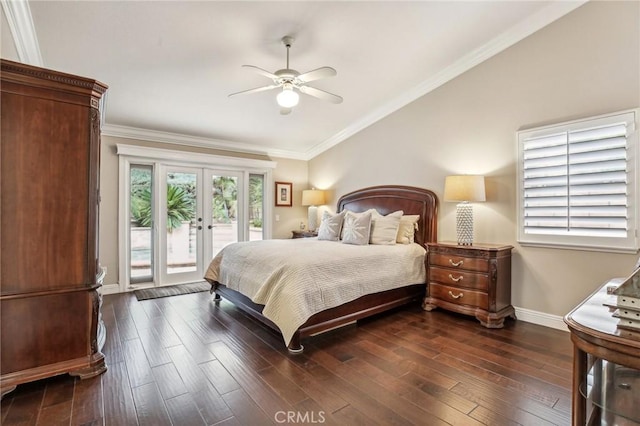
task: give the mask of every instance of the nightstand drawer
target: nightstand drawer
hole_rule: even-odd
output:
[[[489,279],[488,275],[449,268],[430,267],[430,280],[438,282],[449,286],[460,287],[483,290],[484,291],[488,291],[489,287]]]
[[[464,289],[456,287],[452,287],[430,282],[429,289],[429,297],[435,298],[455,304],[472,306],[487,310],[489,308],[488,301],[488,294],[483,292]]]
[[[489,269],[489,263],[488,259],[482,258],[467,257],[451,254],[429,253],[429,261],[430,265],[442,266],[443,267],[470,270],[474,271],[487,272]]]

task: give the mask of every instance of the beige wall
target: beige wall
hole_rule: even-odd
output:
[[[512,302],[515,306],[553,315],[563,315],[607,279],[629,273],[638,255],[524,247],[516,244],[516,131],[530,127],[611,112],[640,106],[640,2],[590,2],[545,28],[310,161],[309,166],[309,183],[320,188],[330,188],[333,193],[332,206],[339,195],[363,187],[381,184],[400,184],[431,188],[442,198],[444,179],[447,174],[482,174],[487,176],[487,202],[475,206],[476,241],[514,245]],[[455,204],[440,202],[439,240],[455,240]]]
[[[298,228],[301,220],[306,221],[306,208],[300,206],[301,191],[307,187],[307,161],[273,158],[258,155],[244,154],[201,148],[103,136],[101,151],[101,176],[100,181],[101,189],[100,222],[99,234],[100,242],[100,265],[107,267],[107,275],[105,279],[105,285],[118,284],[118,208],[118,157],[116,153],[116,143],[124,144],[186,151],[210,154],[275,161],[277,165],[272,174],[275,181],[293,182],[293,199],[294,207],[288,208],[280,207],[274,209],[274,216],[279,215],[280,221],[272,223],[272,237],[277,238],[290,238],[292,229]]]

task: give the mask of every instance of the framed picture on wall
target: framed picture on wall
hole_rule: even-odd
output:
[[[292,207],[292,183],[284,182],[275,182],[275,206],[284,207]]]

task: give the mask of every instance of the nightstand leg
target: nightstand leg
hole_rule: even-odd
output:
[[[437,308],[437,305],[430,303],[429,297],[426,297],[423,301],[422,305],[422,309],[426,311],[431,311]]]

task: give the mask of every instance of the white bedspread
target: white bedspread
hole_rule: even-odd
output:
[[[271,240],[235,243],[225,247],[211,262],[204,278],[211,282],[216,281],[247,296],[255,303],[264,305],[263,315],[275,323],[280,328],[287,346],[295,332],[307,319],[316,313],[356,299],[364,295],[425,282],[426,276],[424,261],[425,249],[417,244],[375,245],[356,246],[332,241],[320,241],[314,238]]]

